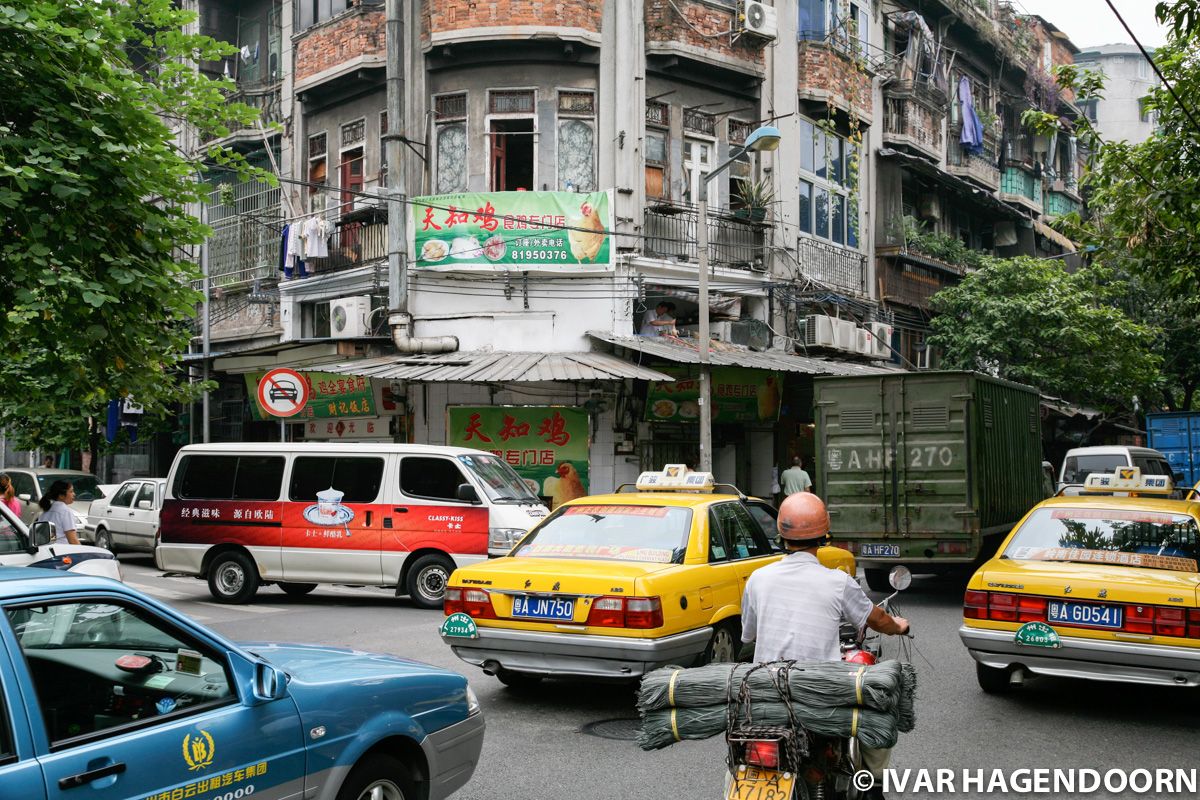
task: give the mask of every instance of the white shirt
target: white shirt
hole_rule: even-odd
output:
[[[756,642],[755,661],[760,662],[791,660],[827,662],[840,660],[839,629],[843,620],[861,630],[874,606],[855,579],[841,571],[824,567],[811,552],[790,553],[779,561],[751,573],[742,602],[742,638],[744,642]]]
[[[674,321],[669,312],[660,316],[655,309],[650,309],[645,312],[640,330],[638,335],[645,336],[657,336],[662,335],[667,326],[656,326],[652,324],[655,321]]]

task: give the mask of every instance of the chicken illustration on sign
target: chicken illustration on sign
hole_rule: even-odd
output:
[[[609,266],[612,258],[609,230],[612,226],[610,196],[605,192],[579,194],[568,192],[500,192],[487,194],[468,193],[413,198],[411,246],[417,268],[445,270],[471,268],[491,269],[499,266],[562,270],[588,265]]]
[[[447,409],[447,444],[475,448],[491,452],[504,459],[522,477],[533,492],[545,499],[552,509],[563,503],[587,495],[589,476],[589,426],[587,410],[581,408],[518,406],[496,407],[468,407],[458,406]]]

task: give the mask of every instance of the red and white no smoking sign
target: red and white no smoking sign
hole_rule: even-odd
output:
[[[269,414],[278,417],[289,417],[298,414],[305,406],[309,398],[309,384],[303,375],[291,369],[279,368],[266,373],[260,380],[257,387],[257,397],[260,407]]]

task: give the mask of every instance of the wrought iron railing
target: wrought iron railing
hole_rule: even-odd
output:
[[[725,209],[709,210],[708,221],[709,258],[712,265],[738,269],[764,270],[766,262],[766,235],[769,225],[748,218],[744,219]],[[694,206],[677,203],[661,203],[646,207],[644,251],[647,255],[695,263],[698,259],[697,235],[698,211]]]
[[[807,236],[800,236],[798,243],[797,257],[800,268],[804,275],[834,288],[860,295],[866,295],[866,258],[860,251],[835,245]]]
[[[944,150],[942,124],[945,115],[910,97],[884,96],[884,126],[883,137],[885,141],[908,145],[939,160]]]
[[[338,224],[327,241],[328,256],[309,259],[307,263],[309,270],[314,273],[328,272],[348,269],[380,261],[387,258],[387,221],[354,221]]]

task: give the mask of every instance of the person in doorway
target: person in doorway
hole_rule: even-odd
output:
[[[20,517],[22,509],[22,503],[15,495],[15,488],[9,475],[5,473],[0,475],[0,501],[12,511],[14,515]]]
[[[51,455],[46,455],[43,459],[42,463],[42,467],[47,469],[51,469],[55,468],[55,458]]]
[[[652,311],[648,309],[645,313],[639,333],[642,336],[654,336],[669,335],[674,333],[675,319],[674,315],[675,309],[675,304],[665,301],[660,301]]]
[[[809,475],[803,468],[802,459],[798,456],[793,458],[792,466],[782,472],[781,481],[782,490],[785,497],[802,492],[811,492],[813,483]]]
[[[64,539],[68,544],[76,545],[80,544],[76,528],[75,516],[69,506],[75,499],[75,491],[71,483],[62,480],[58,480],[53,482],[44,496],[38,501],[43,511],[36,521],[45,521],[54,523],[56,527],[57,539],[60,543]]]
[[[781,560],[753,572],[747,583],[742,602],[742,638],[745,643],[755,642],[754,660],[759,663],[790,660],[841,662],[839,628],[844,621],[861,631],[865,626],[886,635],[903,635],[909,633],[909,621],[891,615],[872,603],[854,577],[822,565],[816,556],[818,548],[830,542],[830,519],[824,503],[811,492],[798,492],[785,498],[778,513],[778,542],[787,552]],[[875,787],[866,793],[867,800],[882,800],[882,779],[892,750],[862,748],[859,769],[869,770],[875,777]]]

